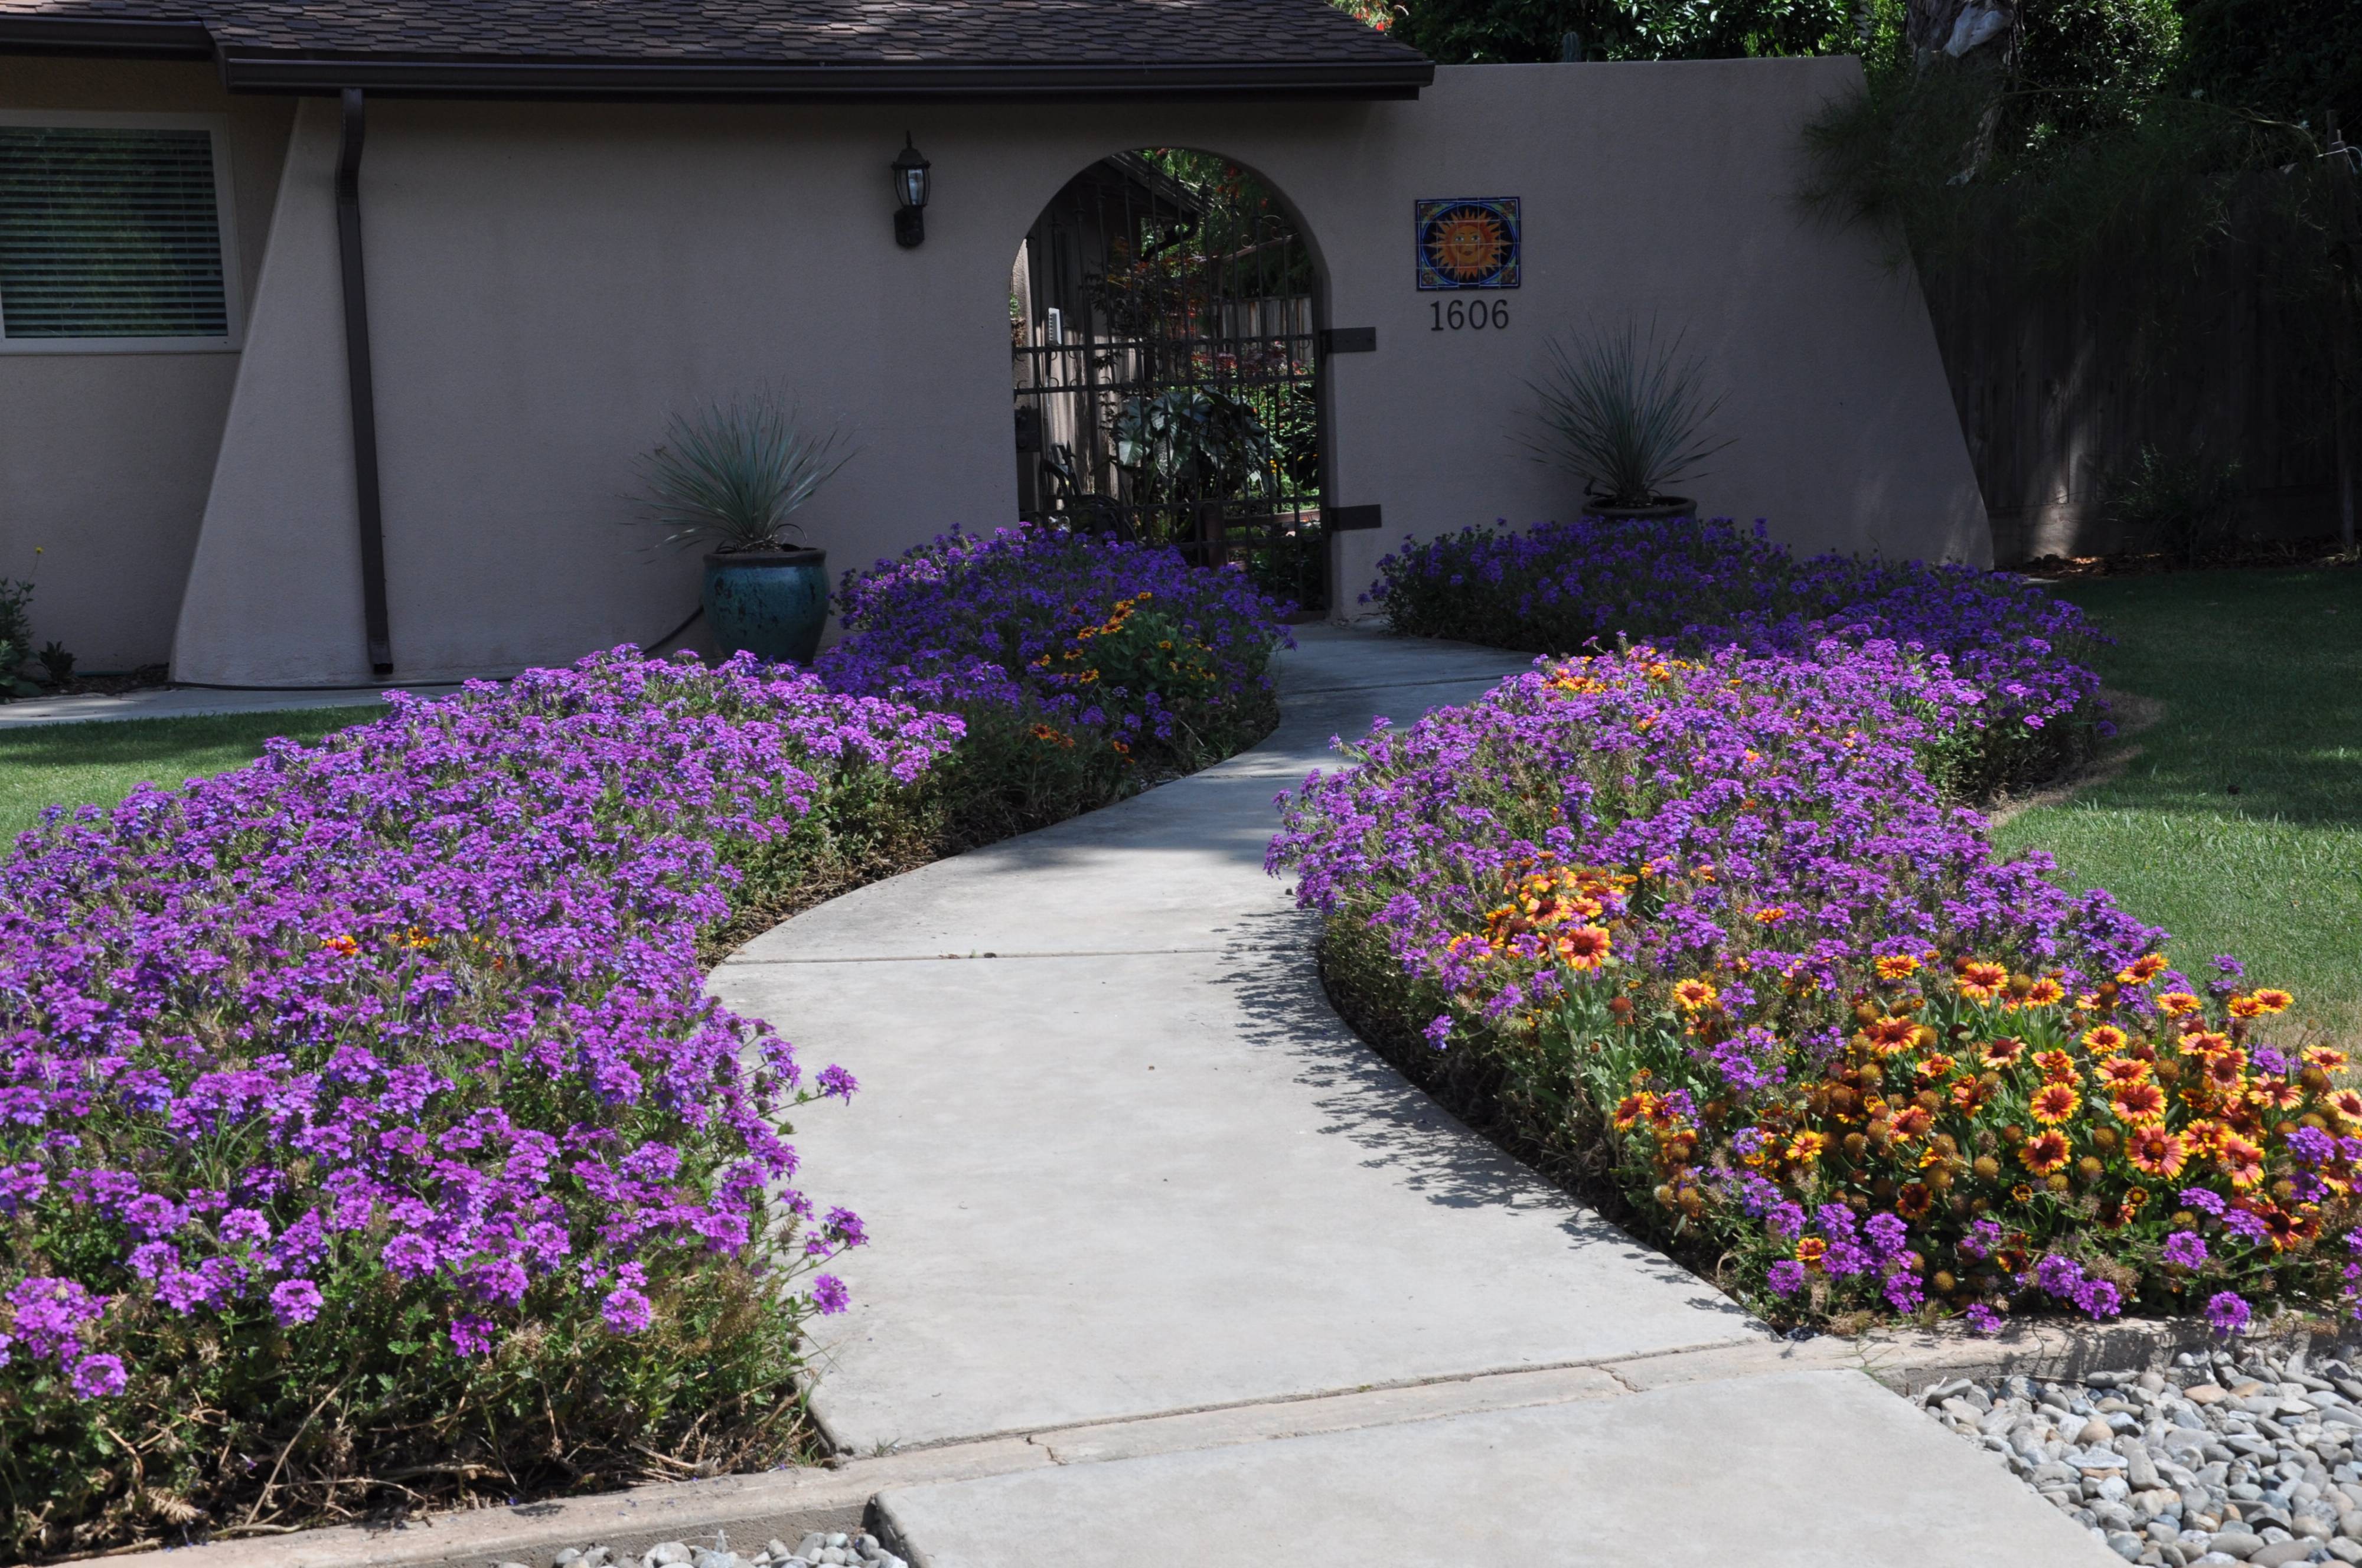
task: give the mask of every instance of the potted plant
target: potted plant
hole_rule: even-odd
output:
[[[828,594],[825,551],[789,544],[801,531],[789,517],[848,459],[836,433],[812,437],[772,395],[758,394],[672,418],[665,442],[643,459],[649,520],[668,529],[665,544],[705,547],[701,604],[716,641],[727,654],[748,650],[767,660],[806,663],[815,655],[827,616]]]
[[[1628,321],[1620,330],[1600,329],[1567,342],[1554,337],[1548,343],[1549,364],[1540,381],[1529,383],[1540,400],[1540,433],[1528,443],[1539,459],[1573,472],[1585,481],[1585,513],[1609,519],[1660,518],[1694,514],[1694,500],[1669,492],[1674,482],[1700,475],[1699,463],[1731,443],[1707,440],[1702,433],[1720,406],[1723,398],[1704,393],[1701,360],[1680,357],[1681,337],[1661,346],[1653,322],[1645,337]]]

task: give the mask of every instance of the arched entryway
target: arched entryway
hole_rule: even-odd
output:
[[[1309,612],[1326,610],[1330,586],[1321,508],[1323,422],[1316,337],[1319,271],[1302,233],[1271,188],[1252,171],[1216,155],[1181,149],[1144,149],[1100,160],[1068,182],[1034,221],[1017,250],[1010,293],[1020,509],[1025,518],[1174,545],[1200,565],[1234,563]]]

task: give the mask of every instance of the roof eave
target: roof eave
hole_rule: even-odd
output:
[[[136,59],[212,60],[216,50],[205,24],[195,19],[139,21],[13,16],[0,18],[0,53]]]
[[[234,91],[315,94],[353,87],[388,95],[447,98],[624,99],[817,102],[904,101],[1063,101],[1124,99],[1411,99],[1433,81],[1434,66],[1423,59],[1379,62],[1211,63],[1142,65],[788,63],[741,61],[554,61],[415,59],[387,56],[292,56],[223,51],[224,83]]]

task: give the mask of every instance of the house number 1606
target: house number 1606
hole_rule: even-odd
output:
[[[1505,328],[1510,324],[1507,301],[1496,299],[1490,302],[1479,301],[1472,302],[1451,301],[1448,306],[1441,302],[1430,301],[1430,308],[1434,315],[1432,331],[1457,330],[1479,330]]]

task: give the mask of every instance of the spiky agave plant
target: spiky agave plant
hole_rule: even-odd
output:
[[[852,456],[837,430],[816,436],[802,427],[796,414],[768,393],[756,393],[672,417],[665,442],[642,458],[646,520],[667,530],[663,543],[682,547],[701,544],[724,552],[781,548],[800,530],[790,518]]]
[[[1702,461],[1731,443],[1709,440],[1702,434],[1724,400],[1705,391],[1702,359],[1681,355],[1682,333],[1661,344],[1653,320],[1645,334],[1629,319],[1619,327],[1603,327],[1547,342],[1545,372],[1529,385],[1539,399],[1540,431],[1527,442],[1537,458],[1583,477],[1588,501],[1619,506],[1644,506],[1656,502],[1674,481],[1699,474]]]

